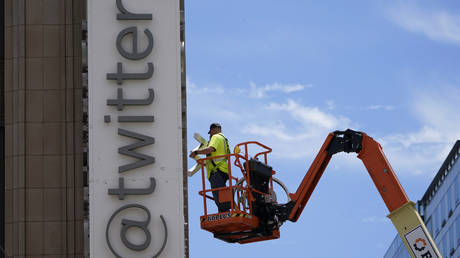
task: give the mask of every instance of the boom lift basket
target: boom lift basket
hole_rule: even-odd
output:
[[[201,166],[202,182],[203,190],[198,192],[203,197],[204,211],[204,215],[200,217],[201,224],[201,228],[214,234],[214,237],[230,243],[238,243],[242,244],[280,238],[279,229],[277,225],[267,227],[268,220],[264,216],[263,206],[265,202],[269,201],[273,202],[273,180],[272,176],[275,172],[267,164],[267,155],[272,149],[258,142],[252,141],[238,144],[235,148],[235,153],[213,157],[209,157],[198,160],[198,162]],[[229,179],[228,186],[212,189],[206,187],[205,169],[204,168],[207,161],[213,159],[219,159],[224,157],[227,158],[229,173],[228,172]],[[230,208],[229,212],[213,213],[208,213],[207,205],[210,199],[213,206],[214,204],[214,198],[210,193],[214,191],[219,191],[219,202],[230,202]],[[248,154],[248,149],[249,145],[255,145],[263,149],[252,158]],[[232,171],[232,160],[235,167],[240,168]],[[258,158],[263,158],[263,162],[259,161]],[[243,149],[243,153],[238,152]]]

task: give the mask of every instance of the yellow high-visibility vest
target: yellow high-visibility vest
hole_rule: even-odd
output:
[[[223,155],[230,154],[230,149],[228,145],[228,141],[222,133],[219,133],[212,136],[208,144],[208,147],[212,147],[217,151],[215,151],[208,155],[208,157],[213,157]],[[207,178],[209,179],[211,172],[217,171],[217,167],[219,170],[223,172],[228,173],[228,163],[227,158],[216,158],[218,159],[208,160],[208,161],[206,165],[207,174]]]

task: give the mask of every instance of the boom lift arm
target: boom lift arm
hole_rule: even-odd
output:
[[[410,201],[396,177],[394,172],[381,149],[380,145],[365,133],[348,130],[346,131],[337,131],[329,134],[322,146],[319,152],[297,190],[294,194],[290,194],[292,204],[292,210],[290,211],[288,219],[293,222],[297,221],[329,162],[333,155],[340,152],[355,152],[359,154],[358,156],[363,162],[372,179],[390,212],[394,211]]]
[[[405,192],[399,182],[391,166],[385,156],[379,143],[365,133],[354,131],[349,129],[345,131],[336,131],[329,134],[312,164],[297,190],[294,194],[289,194],[291,201],[286,204],[277,207],[278,218],[282,221],[289,220],[295,223],[301,214],[320,179],[332,156],[339,152],[354,152],[358,153],[358,158],[362,160],[365,166],[387,207],[390,213],[388,216],[392,221],[405,245],[412,257],[442,257],[420,216],[415,208],[415,204],[409,200]]]
[[[288,194],[288,202],[284,204],[277,203],[273,188],[274,174],[272,167],[268,166],[267,154],[271,152],[270,148],[257,142],[247,142],[238,144],[235,149],[235,153],[226,155],[229,169],[229,186],[212,189],[206,189],[205,184],[204,162],[212,157],[197,160],[202,168],[202,178],[203,190],[199,193],[203,196],[204,210],[204,215],[200,217],[202,228],[213,233],[214,237],[230,243],[238,243],[242,244],[280,238],[279,227],[287,220],[294,222],[298,220],[307,203],[333,155],[340,152],[355,152],[364,164],[387,207],[390,213],[388,216],[392,221],[409,253],[415,258],[437,258],[442,257],[419,214],[415,208],[415,204],[410,201],[398,180],[379,143],[364,133],[348,129],[344,131],[336,131],[328,135],[320,150],[303,179],[296,192]],[[213,191],[219,191],[219,202],[231,202],[231,208],[229,212],[213,214],[207,214],[206,199],[215,199],[205,194]],[[235,158],[235,166],[239,167],[243,175],[242,179],[232,176],[230,161],[231,157]],[[253,159],[248,156],[248,144],[255,144],[265,150],[255,155]],[[239,151],[239,146],[244,147],[244,156]],[[264,162],[258,160],[259,155],[263,157]],[[287,187],[282,187],[287,194]]]

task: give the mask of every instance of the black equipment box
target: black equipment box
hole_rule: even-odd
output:
[[[255,159],[250,159],[249,162],[249,170],[250,184],[257,190],[264,193],[268,193],[268,186],[270,179],[272,176],[272,167],[269,166]]]
[[[263,179],[268,181],[271,178],[272,174],[272,167],[269,166],[264,163],[259,161],[255,159],[250,159],[249,162],[249,168],[251,176],[254,176],[263,178]]]

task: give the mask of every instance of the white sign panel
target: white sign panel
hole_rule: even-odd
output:
[[[95,258],[116,257],[183,257],[185,248],[184,235],[182,141],[180,46],[180,13],[179,0],[88,0],[89,94],[89,160],[90,176],[89,180],[90,208],[90,256]]]
[[[407,242],[410,247],[413,254],[416,258],[438,258],[438,256],[434,250],[432,244],[428,239],[427,235],[423,229],[422,226],[418,226],[404,236]]]

